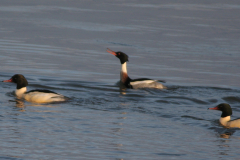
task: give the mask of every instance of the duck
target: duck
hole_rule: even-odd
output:
[[[207,109],[213,110],[217,110],[222,111],[222,112],[221,116],[219,120],[220,124],[224,126],[224,127],[231,128],[240,128],[240,119],[231,120],[232,110],[230,105],[226,103],[222,103],[213,108],[209,108]]]
[[[43,89],[37,89],[29,91],[27,91],[27,88],[28,82],[24,76],[20,74],[14,74],[9,80],[5,80],[2,82],[9,82],[16,83],[17,85],[15,92],[16,97],[22,99],[23,99],[29,102],[38,103],[44,103],[59,102],[63,102],[67,100],[68,100],[68,98],[62,95],[52,91]]]
[[[144,78],[132,79],[128,76],[127,69],[128,55],[120,51],[115,52],[108,48],[107,47],[107,52],[108,52],[115,56],[119,59],[121,64],[120,79],[120,83],[124,85],[127,88],[135,89],[144,88],[150,88],[163,89],[167,89],[167,87],[162,84],[163,83],[165,83],[165,81],[161,80],[155,80],[147,78]],[[162,83],[160,83],[161,81]]]

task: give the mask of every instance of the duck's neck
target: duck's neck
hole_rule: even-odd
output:
[[[231,117],[229,116],[225,116],[227,117],[222,117],[219,119],[220,123],[224,126],[228,126],[229,125],[228,122],[230,121]]]
[[[125,72],[127,75],[127,62],[126,62],[121,65],[122,69],[121,67],[121,72]]]
[[[15,92],[16,96],[21,98],[26,91],[27,91],[27,87],[23,87],[19,89],[16,89]]]
[[[124,83],[126,82],[128,78],[127,69],[127,63],[125,63],[127,62],[123,63],[121,67],[120,78],[121,82]]]

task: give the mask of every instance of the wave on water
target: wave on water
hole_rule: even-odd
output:
[[[42,79],[37,79],[37,83],[30,79],[31,83],[28,88],[28,90],[37,89],[48,89],[64,95],[71,99],[63,104],[77,109],[84,108],[86,109],[111,112],[118,112],[131,114],[137,112],[137,113],[155,117],[166,118],[172,121],[177,121],[192,126],[200,126],[213,130],[219,134],[219,136],[227,136],[231,135],[235,132],[233,131],[225,129],[219,124],[218,120],[220,117],[221,112],[212,112],[206,109],[213,107],[220,103],[228,103],[232,106],[235,116],[240,115],[239,103],[240,99],[239,94],[240,90],[236,89],[216,87],[196,86],[181,86],[177,85],[167,86],[169,89],[158,90],[160,89],[121,89],[116,85],[112,85],[94,82],[76,81],[70,81],[44,78]],[[8,90],[7,95],[12,102],[16,102],[19,107],[19,103],[15,98],[13,92],[15,89],[15,85],[9,85],[5,86],[5,83],[1,83],[4,90]],[[21,103],[21,109],[32,105],[28,103],[25,105]],[[47,107],[49,104],[43,104],[42,107]]]

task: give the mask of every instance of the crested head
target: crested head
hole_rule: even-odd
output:
[[[120,59],[121,64],[123,64],[128,61],[128,55],[120,51],[116,52],[113,51],[109,49],[107,49],[107,53],[108,52],[114,55],[118,58]]]
[[[226,103],[222,103],[213,108],[209,108],[209,109],[214,110],[218,110],[222,111],[222,113],[221,117],[225,117],[233,115],[232,114],[232,110],[230,105]]]
[[[17,89],[20,89],[27,86],[28,84],[28,82],[24,76],[20,74],[16,74],[14,75],[8,80],[2,82],[12,82],[17,84]]]
[[[123,64],[128,61],[128,55],[120,51],[119,51],[117,52],[116,53],[116,57],[120,59],[121,64]]]

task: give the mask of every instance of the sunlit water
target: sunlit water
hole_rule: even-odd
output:
[[[17,85],[10,83],[0,83],[1,90],[0,135],[0,159],[144,159],[228,159],[238,159],[240,155],[239,149],[240,135],[240,129],[227,129],[220,125],[218,121],[222,112],[206,110],[210,107],[214,107],[221,102],[229,103],[233,109],[233,119],[240,118],[240,58],[239,35],[240,3],[212,1],[208,3],[192,2],[176,3],[153,1],[138,3],[134,1],[125,1],[114,2],[106,0],[101,2],[75,1],[47,1],[38,2],[26,1],[25,3],[16,1],[3,2],[0,8],[0,76],[2,80],[9,79],[14,73],[23,74],[29,81],[28,90],[35,89],[48,89],[63,94],[71,99],[64,103],[42,104],[35,104],[19,100],[12,94]],[[143,77],[166,80],[167,90],[148,89],[130,90],[122,90],[115,84],[119,79],[120,64],[118,59],[106,52],[106,48],[118,51],[122,51],[129,55],[128,71],[131,78],[139,78]]]

